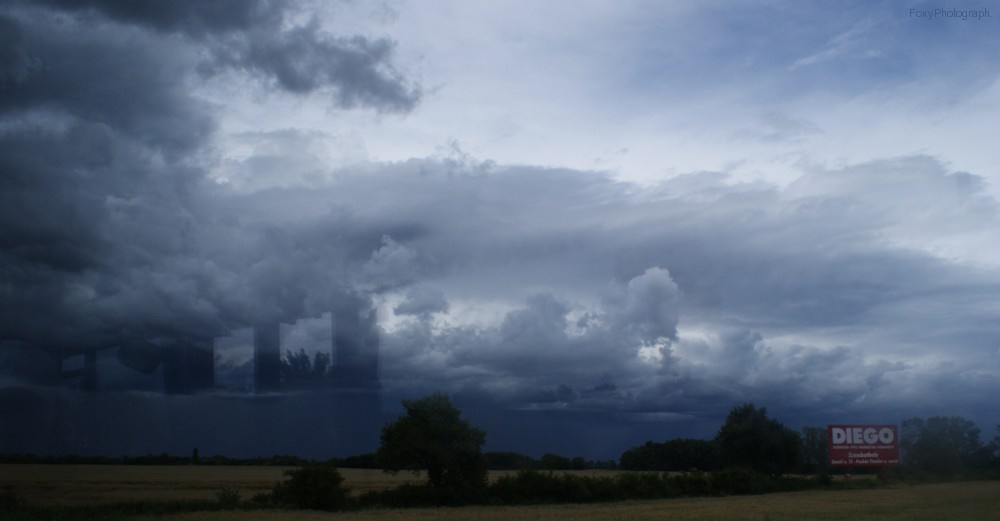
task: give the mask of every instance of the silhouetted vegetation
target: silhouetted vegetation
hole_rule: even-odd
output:
[[[622,454],[620,461],[620,468],[628,470],[653,471],[684,471],[691,470],[710,471],[718,468],[718,449],[716,443],[711,440],[689,439],[676,439],[659,443],[648,441],[642,445],[628,450]]]
[[[281,359],[281,377],[283,382],[290,387],[311,387],[320,386],[329,382],[331,375],[331,357],[328,353],[316,352],[311,360],[303,348],[296,352],[289,352]]]
[[[0,455],[0,463],[43,464],[131,465],[200,465],[207,466],[214,465],[237,466],[279,466],[286,467],[301,466],[314,461],[291,455],[276,455],[264,457],[242,458],[235,458],[219,455],[207,457],[199,457],[196,462],[192,456],[179,456],[163,453],[156,455],[128,456],[114,457],[65,455],[61,456],[42,456],[18,454],[6,455]]]
[[[725,468],[750,469],[758,473],[779,475],[800,467],[803,443],[799,435],[779,422],[768,418],[765,409],[748,403],[732,409],[726,420],[713,440],[682,439],[670,440],[660,443],[648,441],[643,445],[631,448],[623,453],[620,460],[620,468],[630,470],[681,471],[685,470],[712,471]]]
[[[599,469],[618,469],[618,463],[612,460],[602,461],[588,460],[582,457],[578,456],[572,458],[552,453],[546,453],[538,459],[514,452],[488,452],[484,454],[488,470],[576,470]]]
[[[379,469],[376,453],[367,453],[365,454],[357,455],[341,458],[335,458],[331,460],[337,467],[342,468],[373,469]]]
[[[905,420],[901,426],[901,449],[903,453],[903,460],[907,471],[949,478],[953,478],[973,472],[981,473],[988,471],[1000,472],[1000,461],[997,457],[997,451],[1000,444],[1000,436],[987,444],[982,444],[980,438],[980,430],[972,421],[956,416],[948,417],[936,416],[925,419],[913,418]]]
[[[348,506],[349,490],[343,486],[343,478],[334,465],[329,464],[310,464],[297,469],[284,471],[288,479],[275,485],[272,495],[272,499],[275,504],[294,508],[318,510],[339,510]]]
[[[442,394],[435,394],[421,399],[403,401],[406,414],[383,428],[381,438],[382,442],[377,454],[377,460],[385,472],[390,473],[406,470],[417,472],[426,471],[429,485],[438,496],[449,496],[464,500],[478,496],[485,488],[487,480],[486,462],[480,450],[485,441],[485,431],[471,426],[468,422],[462,419],[460,411],[452,405],[449,398]]]
[[[186,465],[278,465],[299,467],[285,472],[287,479],[276,484],[271,493],[260,493],[245,502],[237,490],[224,487],[216,492],[216,502],[157,502],[121,504],[111,507],[72,507],[66,510],[28,505],[13,491],[0,492],[0,512],[4,519],[110,519],[131,515],[157,515],[202,510],[270,508],[333,510],[380,507],[414,507],[473,504],[511,505],[545,503],[581,503],[680,497],[759,494],[815,488],[872,488],[889,479],[913,481],[967,477],[1000,477],[1000,431],[989,443],[981,443],[979,428],[971,421],[958,417],[911,418],[903,422],[900,431],[903,466],[875,479],[835,480],[828,474],[826,429],[818,427],[805,427],[800,435],[767,416],[766,410],[747,403],[732,409],[713,440],[677,439],[643,444],[622,453],[621,469],[637,471],[612,475],[589,475],[561,472],[614,467],[615,462],[597,462],[547,452],[538,459],[512,452],[481,453],[485,432],[468,424],[446,395],[437,394],[403,403],[407,413],[384,427],[379,452],[315,462],[281,454],[267,458],[231,459],[220,456],[211,457],[156,455],[116,458],[5,456],[2,461],[20,463],[84,463]],[[381,468],[387,472],[426,471],[428,478],[425,484],[405,484],[392,489],[369,491],[352,498],[337,467]],[[519,471],[487,483],[487,468]],[[816,473],[814,477],[788,477],[787,472]],[[872,469],[837,469],[845,472],[876,471]]]
[[[800,472],[805,474],[822,473],[829,472],[828,440],[827,429],[820,427],[803,427],[801,437],[801,449]]]
[[[529,456],[513,452],[486,452],[484,455],[488,469],[493,470],[522,470],[537,469],[539,465],[538,461]]]
[[[777,421],[767,417],[766,410],[748,403],[732,409],[715,438],[719,453],[719,460],[722,467],[748,468],[761,473],[779,475],[795,469],[799,464],[801,453],[801,441],[798,434]]]

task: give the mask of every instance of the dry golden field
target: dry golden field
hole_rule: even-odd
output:
[[[283,473],[286,468],[255,466],[155,466],[0,464],[0,490],[12,490],[30,504],[43,505],[89,505],[148,500],[214,500],[216,492],[224,487],[238,490],[245,500],[260,492],[269,492],[276,482],[284,479]],[[385,474],[379,470],[361,469],[341,469],[346,485],[355,493],[392,487],[405,482],[419,482],[423,479],[410,473],[401,473],[395,476]]]
[[[91,505],[133,501],[156,500],[170,501],[181,500],[214,500],[216,492],[224,487],[239,491],[245,501],[258,492],[269,492],[277,481],[284,479],[283,473],[286,468],[249,466],[153,466],[0,464],[0,490],[12,490],[30,504],[41,505]],[[373,469],[340,469],[347,487],[355,494],[371,490],[391,488],[403,483],[421,483],[425,477],[407,472],[391,475]],[[614,475],[615,471],[596,471],[568,471],[566,472],[590,475]],[[509,472],[497,471],[491,473],[491,479]]]
[[[432,520],[557,520],[578,521],[601,520],[687,520],[696,521],[745,520],[874,520],[907,521],[956,520],[1000,520],[1000,481],[927,485],[871,490],[817,491],[720,498],[690,498],[605,504],[508,507],[471,507],[436,509],[384,510],[338,513],[286,511],[201,512],[145,519],[168,521],[293,521]],[[244,500],[259,492],[269,491],[275,482],[283,478],[283,468],[272,467],[45,465],[0,465],[0,490],[11,490],[33,505],[91,505],[144,500],[214,500],[216,491],[223,487],[240,490]],[[391,487],[404,482],[420,481],[421,477],[407,473],[391,476],[377,470],[341,469],[346,483],[354,492]],[[588,474],[615,473],[611,471],[584,471]],[[493,472],[490,477],[500,476],[503,472]]]
[[[750,496],[711,498],[692,498],[585,505],[554,505],[503,507],[475,507],[399,510],[379,510],[338,513],[329,513],[302,511],[205,512],[155,518],[164,521],[404,521],[408,520],[475,521],[718,521],[991,521],[1000,520],[1000,482],[967,482],[872,490],[813,491]]]

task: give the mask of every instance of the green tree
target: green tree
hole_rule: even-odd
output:
[[[801,451],[802,469],[805,473],[824,472],[828,470],[829,463],[828,448],[828,438],[827,429],[820,427],[804,427],[802,430],[802,444]]]
[[[436,490],[449,494],[475,494],[485,489],[487,481],[487,470],[481,448],[485,441],[485,432],[472,426],[461,418],[461,414],[446,395],[435,394],[424,398],[402,401],[406,414],[383,428],[377,458],[385,473],[395,473],[402,470],[427,471],[429,485]]]
[[[540,457],[539,464],[540,468],[544,470],[567,470],[571,468],[571,461],[569,458],[552,453],[545,453]]]
[[[983,458],[983,450],[980,440],[980,430],[972,421],[956,416],[951,417],[935,416],[925,420],[917,417],[905,420],[901,426],[901,447],[905,463],[912,468],[944,476],[954,476],[968,469],[979,466],[980,462],[976,460]]]
[[[798,434],[777,421],[768,418],[764,407],[758,408],[752,404],[748,403],[732,409],[715,438],[717,444],[722,465],[726,467],[742,467],[769,474],[778,475],[794,469],[799,463],[801,442]]]
[[[643,445],[631,448],[622,454],[620,461],[621,468],[631,470],[680,471],[688,471],[694,469],[702,471],[711,471],[717,468],[717,452],[716,443],[711,440],[689,439],[674,439],[659,443],[648,441]]]
[[[997,433],[996,437],[987,445],[987,449],[989,457],[989,467],[995,470],[1000,470],[1000,423],[996,427]]]

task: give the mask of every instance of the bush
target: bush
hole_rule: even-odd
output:
[[[779,488],[772,478],[745,468],[728,468],[712,474],[709,480],[713,494],[730,495],[762,494],[775,491]]]
[[[552,472],[544,473],[532,470],[522,470],[515,474],[503,476],[496,480],[489,488],[490,497],[501,503],[508,504],[519,504],[545,502],[554,500],[554,496],[558,491],[557,479]]]
[[[393,508],[412,508],[441,506],[447,503],[447,498],[441,497],[440,492],[427,484],[403,484],[389,490],[374,490],[363,493],[357,500],[358,506],[362,508],[384,507]]]
[[[708,495],[711,491],[711,484],[708,475],[703,472],[696,470],[674,476],[670,480],[672,485],[681,495],[688,496],[701,496]]]
[[[272,493],[260,492],[255,494],[250,498],[250,502],[254,505],[261,507],[265,507],[271,505],[275,503],[274,497]]]
[[[657,499],[670,497],[676,495],[674,488],[667,474],[647,473],[625,473],[617,475],[617,484],[622,496],[627,499]]]
[[[225,509],[234,509],[240,506],[241,496],[239,490],[224,486],[217,491],[215,495],[220,506]]]
[[[631,498],[649,498],[662,496],[641,495],[640,491],[645,483],[651,483],[650,478],[634,475],[627,478],[618,477],[600,477],[582,476],[525,470],[516,474],[501,477],[489,487],[489,495],[493,502],[504,504],[560,503],[580,503],[613,501]],[[658,479],[657,475],[651,473],[652,479]]]
[[[285,475],[289,477],[286,481],[280,482],[275,486],[272,495],[275,503],[296,508],[320,510],[338,510],[344,508],[348,502],[349,490],[342,486],[343,478],[334,466],[329,464],[310,464],[297,469],[285,471]]]

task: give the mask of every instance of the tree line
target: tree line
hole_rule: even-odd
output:
[[[810,461],[819,468],[824,463],[822,455],[814,452],[826,444],[818,430],[808,430],[803,437],[767,415],[766,409],[748,403],[732,409],[713,440],[671,440],[661,443],[648,442],[623,453],[621,468],[647,472],[628,472],[615,475],[585,475],[526,469],[488,481],[488,459],[481,450],[487,433],[465,421],[446,395],[438,394],[415,400],[403,400],[405,414],[383,428],[380,447],[370,460],[386,473],[426,473],[425,484],[404,484],[392,489],[371,491],[351,497],[334,465],[310,465],[286,473],[289,479],[277,485],[271,494],[254,497],[260,505],[333,510],[354,508],[399,507],[472,504],[512,504],[566,502],[589,502],[713,495],[752,494],[826,487],[877,487],[877,480],[835,481],[826,473],[812,477],[786,474]],[[573,466],[574,460],[553,455],[535,460],[513,453],[493,453],[511,466],[548,462],[551,466]],[[923,426],[923,439],[931,439],[927,426],[938,426],[936,422],[905,423],[906,430]],[[575,464],[584,467],[582,457]]]
[[[298,466],[270,490],[243,502],[237,490],[220,489],[216,508],[301,508],[327,510],[387,507],[411,507],[471,504],[507,505],[532,503],[591,502],[665,498],[685,496],[752,494],[820,488],[868,488],[880,485],[877,480],[833,480],[828,473],[826,429],[810,426],[797,433],[769,416],[765,408],[748,403],[732,408],[713,440],[677,439],[646,443],[623,452],[619,468],[631,471],[608,476],[553,472],[615,464],[547,454],[538,459],[510,452],[482,453],[487,433],[467,422],[445,394],[436,394],[419,399],[402,401],[406,413],[383,427],[378,452],[323,462],[306,461],[292,456],[273,456],[267,462]],[[900,427],[903,473],[896,476],[906,479],[915,476],[1000,478],[1000,434],[988,442],[981,442],[981,433],[974,423],[961,417],[908,418]],[[355,496],[346,488],[337,467],[375,467],[389,473],[408,472],[425,473],[426,481],[421,484],[406,483],[392,489],[369,491]],[[196,449],[190,458],[179,459],[166,455],[129,459],[130,463],[211,464],[220,461],[214,458],[199,458]],[[519,470],[488,480],[487,469],[492,467]],[[16,497],[10,496],[9,509],[24,509]]]
[[[728,468],[745,468],[768,474],[798,473],[803,474],[827,473],[831,471],[829,465],[827,431],[825,427],[804,427],[800,433],[788,428],[778,421],[767,417],[766,409],[749,403],[733,408],[715,437],[709,440],[693,439],[674,439],[661,442],[650,441],[627,450],[621,456],[620,467],[624,470],[667,471],[684,471],[694,469],[707,472]],[[911,418],[902,422],[899,429],[902,466],[898,471],[934,477],[955,477],[967,474],[1000,473],[1000,424],[995,438],[983,443],[980,429],[970,420],[956,416],[937,416],[929,418]],[[843,473],[861,473],[874,471],[866,468],[842,468]]]
[[[826,427],[805,427],[799,433],[768,417],[766,408],[749,403],[733,407],[713,439],[670,439],[663,441],[649,441],[624,451],[618,460],[595,461],[548,452],[537,458],[515,452],[480,452],[486,435],[460,419],[460,413],[445,395],[437,394],[418,400],[404,401],[407,414],[384,428],[380,452],[328,459],[322,463],[342,468],[390,469],[407,454],[404,441],[414,445],[418,440],[438,438],[436,451],[453,451],[462,446],[475,447],[474,465],[491,470],[523,470],[538,471],[608,469],[665,472],[711,472],[729,468],[742,468],[765,474],[829,474]],[[1000,474],[1000,424],[993,438],[984,442],[981,430],[970,420],[957,416],[936,416],[928,418],[911,418],[902,422],[899,429],[902,466],[899,471],[931,477],[954,477],[970,474]],[[112,457],[67,455],[45,456],[21,454],[0,455],[0,463],[165,465],[245,465],[299,467],[317,463],[294,455],[278,455],[248,458],[234,458],[218,455],[200,457],[195,448],[190,456],[164,454]],[[844,473],[865,473],[873,470],[862,468],[840,468]],[[410,465],[425,465],[428,451]],[[443,429],[451,434],[435,432],[433,428]]]

